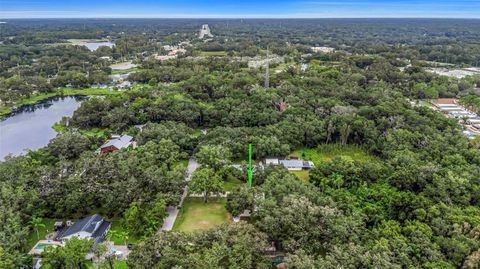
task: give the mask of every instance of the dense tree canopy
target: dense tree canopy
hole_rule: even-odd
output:
[[[0,37],[0,108],[10,108],[30,98],[59,93],[65,90],[109,84],[110,63],[131,60],[139,65],[126,79],[136,85],[124,91],[111,90],[106,96],[87,98],[70,118],[61,121],[58,135],[44,148],[0,162],[0,267],[15,268],[29,263],[26,238],[33,232],[32,220],[38,218],[74,219],[98,211],[110,218],[118,218],[126,231],[143,239],[131,253],[127,264],[132,268],[271,268],[271,260],[266,250],[273,245],[283,255],[287,268],[477,268],[480,258],[480,156],[478,139],[468,141],[457,119],[448,118],[425,105],[426,98],[458,97],[461,103],[475,111],[480,110],[479,77],[456,78],[437,75],[428,70],[439,64],[451,63],[455,69],[479,65],[479,21],[409,20],[257,20],[233,21],[217,20],[209,22],[216,36],[205,43],[192,36],[201,23],[194,20],[134,20],[64,21],[58,26],[50,21],[38,25],[27,20],[9,23]],[[226,182],[246,182],[244,168],[250,142],[253,146],[254,164],[267,157],[286,157],[293,152],[307,160],[309,151],[318,151],[323,146],[358,149],[366,158],[357,158],[332,152],[315,160],[316,166],[300,181],[302,173],[291,173],[282,167],[255,168],[253,190],[240,186],[229,191],[226,208],[235,217],[247,210],[252,213],[249,223],[227,224],[199,233],[157,232],[165,217],[167,206],[177,206],[185,186],[185,161],[194,156],[202,166],[193,174],[189,189],[206,196],[222,192]],[[83,261],[71,252],[84,253],[83,243],[73,242],[65,248],[49,250],[45,261],[53,268],[82,267]],[[134,135],[135,146],[106,154],[95,152],[111,133]],[[63,44],[70,38],[104,38],[108,36],[116,45],[91,51],[84,47]],[[249,63],[264,60],[267,53],[283,60],[271,65],[270,85],[265,89],[265,67],[249,67]],[[186,53],[170,60],[159,60],[155,56],[166,53],[164,45],[176,45],[187,40]],[[330,46],[336,50],[330,53],[312,52],[311,46]],[[240,163],[240,170],[225,166]]]

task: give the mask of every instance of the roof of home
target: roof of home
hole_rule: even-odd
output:
[[[304,165],[304,161],[302,160],[279,160],[279,163],[284,165],[286,167],[303,167]]]
[[[283,165],[288,168],[289,167],[302,167],[300,168],[312,167],[314,166],[313,162],[309,161],[299,160],[279,160],[279,163]]]
[[[108,230],[110,226],[110,222],[108,222],[104,220],[100,226],[96,229],[92,235],[93,239],[94,237],[97,244],[98,243],[103,240],[103,234],[104,236],[107,230]]]
[[[87,232],[92,234],[98,230],[97,227],[98,222],[100,222],[104,220],[100,215],[96,214],[89,216],[77,221],[73,225],[69,227],[59,236],[60,238],[72,235],[81,232]]]
[[[133,138],[133,137],[128,135],[124,135],[118,138],[113,138],[111,139],[101,146],[101,148],[104,148],[108,147],[113,146],[118,149],[121,149],[129,146]]]

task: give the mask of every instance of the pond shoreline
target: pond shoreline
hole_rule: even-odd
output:
[[[33,95],[27,98],[21,100],[14,106],[6,106],[0,110],[0,121],[2,121],[13,115],[20,112],[27,106],[32,106],[56,97],[73,96],[92,96],[113,95],[120,94],[120,92],[113,90],[108,89],[92,88],[83,89],[69,88],[59,88],[53,92],[46,93],[42,94]]]
[[[0,162],[5,160],[6,156],[18,156],[23,155],[30,150],[36,150],[47,145],[51,139],[55,137],[58,133],[51,127],[54,123],[60,121],[64,116],[71,117],[76,110],[80,107],[81,103],[89,97],[78,95],[76,96],[70,95],[68,96],[57,96],[51,97],[31,105],[26,105],[16,110],[14,114],[8,117],[4,120],[0,121]]]

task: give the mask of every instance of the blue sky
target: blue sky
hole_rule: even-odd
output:
[[[286,0],[219,0],[215,1],[207,0],[200,1],[186,0],[172,0],[168,1],[160,0],[0,0],[0,18],[82,18],[86,17],[109,18],[136,18],[140,17],[159,18],[307,18],[353,18],[390,17],[461,18],[480,18],[480,0],[426,0],[422,1],[416,0],[305,0],[298,1]]]

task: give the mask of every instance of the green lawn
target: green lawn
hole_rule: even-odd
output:
[[[106,88],[82,88],[84,89],[78,88],[71,88],[61,87],[63,88],[58,88],[56,91],[57,95],[87,95],[85,96],[92,95],[120,95],[121,93],[122,92]]]
[[[116,269],[127,269],[128,267],[127,262],[124,260],[117,260],[113,261],[113,268]],[[86,263],[86,267],[89,268],[95,268],[92,261],[87,261]]]
[[[173,230],[176,231],[180,231],[189,232],[201,230],[206,230],[218,225],[231,221],[231,217],[225,208],[226,202],[226,198],[213,198],[209,199],[208,203],[204,203],[202,198],[196,198],[190,197],[185,200],[174,225]]]
[[[133,67],[135,68],[132,68],[124,70],[112,70],[111,74],[113,75],[118,74],[125,74],[129,73],[142,71],[143,69],[137,67]]]
[[[240,185],[245,183],[237,179],[233,178],[229,178],[229,180],[225,181],[223,186],[223,190],[226,191],[231,191]]]
[[[54,229],[54,224],[56,220],[54,219],[48,219],[44,218],[42,222],[45,226],[44,228],[39,228],[39,236],[40,240],[42,240],[46,239],[47,231],[48,229],[48,233],[51,233]],[[39,240],[37,236],[36,230],[32,229],[27,239],[27,242],[28,252]]]
[[[429,107],[433,107],[432,103],[428,102],[430,101],[420,100],[420,102],[419,102],[421,106]]]
[[[300,171],[289,171],[290,173],[295,175],[302,181],[306,183],[310,182],[309,181],[309,175],[310,171],[308,170],[302,170]]]
[[[80,134],[81,132],[84,136],[97,138],[102,137],[107,137],[111,132],[111,130],[110,129],[92,128],[93,129],[85,130],[80,130]]]
[[[192,134],[193,137],[199,137],[203,135],[202,131],[200,130],[202,129],[195,129]]]
[[[227,52],[225,51],[201,51],[197,52],[193,55],[206,57],[211,56],[226,56],[227,54]]]
[[[326,162],[331,161],[334,157],[339,156],[349,157],[354,160],[362,162],[368,162],[375,161],[375,157],[369,154],[362,149],[356,146],[352,145],[330,144],[323,144],[316,148],[312,149],[300,149],[293,152],[290,156],[294,156],[300,158],[313,161],[317,166],[322,162]]]
[[[362,149],[356,146],[352,145],[330,144],[323,144],[316,148],[310,149],[300,149],[293,152],[290,156],[312,161],[313,161],[316,166],[323,162],[328,162],[337,156],[341,156],[348,157],[354,160],[362,162],[368,162],[375,161],[375,157],[369,154]],[[309,182],[309,170],[304,170],[300,171],[290,171],[290,173],[294,174],[301,180],[305,182]]]

